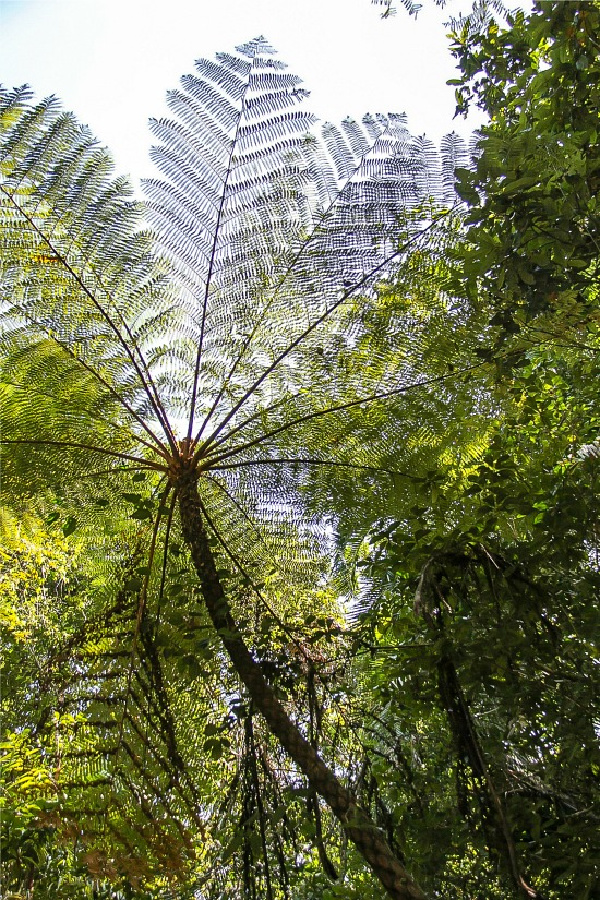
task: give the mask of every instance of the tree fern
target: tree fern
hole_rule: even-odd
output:
[[[224,659],[207,627],[211,622],[252,704],[246,724],[258,710],[291,759],[294,769],[327,803],[393,898],[423,897],[368,816],[306,738],[306,713],[266,680],[267,660],[255,630],[262,617],[294,640],[289,608],[301,594],[310,608],[327,572],[325,508],[307,501],[307,488],[322,471],[321,486],[409,478],[395,463],[397,417],[386,418],[391,402],[452,376],[441,363],[436,374],[419,362],[425,339],[415,328],[395,330],[395,356],[380,342],[363,343],[376,286],[407,256],[443,234],[454,197],[450,170],[463,151],[449,138],[443,165],[431,145],[410,135],[401,116],[373,117],[316,130],[314,118],[303,110],[305,92],[262,38],[210,61],[204,60],[167,99],[174,118],[151,123],[158,144],[151,153],[163,176],[146,183],[148,204],[137,203],[93,138],[52,100],[33,106],[25,90],[2,93],[1,271],[4,363],[2,417],[5,490],[13,503],[37,501],[67,535],[77,527],[85,540],[91,580],[85,624],[46,661],[47,712],[56,707],[68,738],[63,760],[71,789],[100,843],[95,864],[104,859],[108,831],[117,836],[121,861],[141,855],[143,842],[191,850],[190,829],[202,827],[208,803],[198,798],[198,771],[206,769],[199,737],[209,715],[223,716],[233,684],[211,701],[207,685],[223,670]],[[258,793],[256,772],[246,769],[248,791]],[[211,674],[201,684],[203,657]]]

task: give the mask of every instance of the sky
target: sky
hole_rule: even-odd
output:
[[[338,121],[348,115],[358,119],[367,112],[407,112],[409,129],[439,142],[442,135],[454,129],[466,135],[482,120],[454,120],[454,89],[444,83],[456,75],[444,24],[450,14],[468,10],[471,0],[452,0],[443,11],[427,0],[415,21],[398,3],[398,15],[382,20],[381,8],[365,0],[159,0],[0,0],[0,81],[6,88],[29,83],[39,98],[53,93],[112,150],[119,174],[130,174],[134,181],[154,173],[147,154],[151,141],[147,126],[148,117],[165,114],[164,92],[176,86],[180,75],[192,71],[195,59],[231,49],[251,38],[263,34],[311,93],[308,106],[322,120]]]

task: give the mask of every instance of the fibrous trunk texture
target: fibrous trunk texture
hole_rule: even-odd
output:
[[[262,673],[261,665],[252,657],[234,620],[226,597],[218,576],[215,561],[208,543],[194,472],[183,473],[178,480],[179,506],[184,539],[189,547],[196,572],[201,582],[204,600],[208,613],[236,671],[247,690],[255,706],[263,716],[270,730],[307,779],[310,785],[325,801],[339,820],[347,835],[351,839],[393,900],[426,900],[425,895],[410,877],[402,864],[394,854],[368,813],[357,802],[351,791],[344,787],[291,720]]]

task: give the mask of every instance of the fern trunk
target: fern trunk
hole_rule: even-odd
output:
[[[262,714],[269,728],[307,779],[310,785],[325,801],[339,820],[347,835],[353,842],[381,882],[392,900],[426,900],[425,896],[396,857],[366,810],[360,807],[351,791],[344,787],[292,721],[264,677],[260,664],[252,657],[236,624],[219,578],[214,558],[207,539],[194,473],[185,473],[178,481],[179,504],[183,535],[190,550],[194,566],[201,583],[206,609],[236,671],[247,690],[255,706]]]

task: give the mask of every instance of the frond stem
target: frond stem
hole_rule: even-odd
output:
[[[219,455],[205,460],[203,464],[206,469],[215,467],[224,460],[263,443],[270,438],[306,421],[311,421],[322,416],[359,406],[363,404],[396,396],[421,388],[440,383],[486,366],[485,360],[458,370],[388,391],[370,395],[366,397],[344,403],[334,405],[294,419],[244,444],[240,444]],[[244,427],[246,423],[242,423],[231,431],[227,437]],[[226,437],[217,443],[222,444]]]
[[[232,169],[232,161],[236,148],[238,136],[245,108],[246,94],[249,88],[252,69],[252,62],[248,70],[248,80],[242,95],[239,115],[237,120],[234,134],[232,138],[225,176],[222,180],[222,191],[217,214],[210,257],[205,283],[202,312],[201,327],[195,365],[190,406],[190,411],[187,434],[188,441],[191,441],[195,412],[196,400],[203,348],[209,293],[214,266],[216,261],[217,245],[220,235],[220,224],[227,199],[227,189]]]
[[[275,459],[261,459],[245,460],[235,463],[220,465],[210,465],[210,470],[224,470],[261,465],[271,465],[275,464],[284,465],[303,464],[308,465],[337,467],[369,471],[412,479],[416,477],[405,472],[376,466],[372,466],[355,463],[347,463],[329,460],[324,460],[316,458],[279,458]]]
[[[123,744],[123,734],[125,719],[128,714],[128,705],[132,690],[132,680],[134,668],[134,663],[140,629],[146,607],[147,593],[156,546],[164,505],[172,486],[168,483],[161,497],[153,527],[146,574],[140,592],[138,606],[136,614],[127,680],[127,685],[116,745],[119,749]]]
[[[248,523],[253,530],[257,539],[264,543],[261,532],[258,526],[238,501],[217,478],[212,477],[208,469],[204,475],[204,476],[218,487],[226,496],[232,504]]]
[[[154,452],[158,449],[155,445],[151,444],[129,429],[125,429],[121,423],[115,422],[104,416],[94,410],[94,418],[99,421],[103,422],[121,434],[126,430],[127,434],[138,443],[143,445]],[[57,398],[46,391],[24,385],[18,382],[3,379],[3,383],[22,391],[28,394],[32,394],[52,400]]]
[[[162,601],[164,597],[164,591],[166,580],[168,557],[167,558],[170,534],[175,506],[177,501],[177,495],[174,491],[170,507],[166,524],[164,544],[163,555],[163,559],[157,606],[155,626],[155,637],[159,626]]]
[[[296,265],[298,261],[311,245],[311,241],[321,231],[317,223],[307,239],[302,245],[282,274],[274,289],[271,297],[254,326],[250,334],[243,343],[242,347],[212,405],[205,417],[199,430],[195,437],[195,443],[199,440],[205,428],[216,409],[225,391],[226,387],[251,344],[256,332],[278,295],[281,288]],[[340,199],[367,158],[372,152],[377,142],[390,128],[386,128],[360,160],[346,180],[344,184],[331,199],[327,208],[321,216],[322,221],[329,212]],[[219,427],[208,440],[220,431]],[[350,293],[359,287],[350,288]]]
[[[358,290],[373,279],[377,274],[383,270],[395,259],[403,254],[417,241],[429,232],[439,221],[442,216],[438,216],[424,229],[420,231],[383,260],[367,274],[362,276],[357,282],[344,290],[339,298],[278,355],[271,364],[261,374],[233,407],[213,432],[198,448],[195,455],[197,460],[203,455],[208,447],[215,445],[215,439],[223,430],[229,422],[263,382],[291,352],[295,349],[317,328],[322,324],[344,303]],[[227,440],[240,426],[226,435],[222,440]]]
[[[310,659],[309,658],[302,644],[268,602],[235,553],[231,551],[222,535],[207,511],[205,506],[199,497],[199,504],[209,526],[228,557],[238,569],[243,578],[247,579],[253,591],[264,608],[284,632],[306,660]]]
[[[149,427],[144,420],[98,372],[80,357],[66,344],[62,341],[46,327],[37,321],[27,313],[23,311],[22,314],[32,322],[35,326],[40,328],[47,336],[71,358],[80,365],[107,390],[112,397],[140,424],[143,429],[154,441],[160,453],[166,457],[168,454],[166,448],[160,440]]]
[[[136,468],[143,468],[166,472],[167,467],[157,463],[127,454],[109,450],[105,448],[85,443],[65,441],[61,441],[38,439],[10,439],[0,438],[0,444],[15,445],[45,445],[76,449],[83,449],[105,455],[127,460],[137,464]]]
[[[132,351],[128,342],[123,336],[112,318],[85,283],[82,278],[73,268],[67,259],[45,234],[23,207],[19,205],[11,193],[0,185],[0,190],[37,235],[46,245],[50,251],[60,262],[111,329],[130,360],[142,384],[150,403],[154,410],[172,449],[177,451],[177,445],[164,410],[159,398],[154,396],[154,392],[150,390],[143,372]],[[133,346],[138,349],[129,328],[119,314]],[[151,376],[148,370],[148,375],[151,381]],[[109,298],[111,293],[106,292]],[[101,286],[106,290],[100,281]]]

